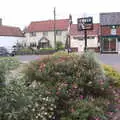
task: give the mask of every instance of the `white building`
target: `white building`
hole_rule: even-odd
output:
[[[77,26],[77,24],[72,24],[71,27],[70,31],[71,39],[70,44],[71,48],[77,48],[78,50],[78,52],[80,52],[84,51],[84,46],[85,42],[84,35],[84,31],[78,31]],[[88,30],[87,33],[87,48],[90,49],[94,49],[96,52],[99,48],[99,40],[100,26],[99,24],[93,24],[93,30]]]
[[[0,20],[0,46],[5,47],[8,51],[9,49],[9,53],[11,51],[13,46],[14,46],[18,43],[21,43],[21,45],[24,38],[24,36],[22,32],[18,27],[14,27],[2,25],[1,18]]]
[[[27,46],[37,47],[40,48],[55,47],[54,34],[54,30],[57,32],[56,33],[56,41],[61,41],[64,45],[66,41],[66,37],[69,24],[69,19],[61,19],[59,20],[55,20],[57,21],[51,20],[43,21],[31,22],[31,24],[26,28],[25,35],[25,41]],[[55,25],[55,29],[54,28],[54,24]]]

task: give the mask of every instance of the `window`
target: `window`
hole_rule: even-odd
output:
[[[32,32],[31,31],[30,36],[36,36],[36,32]]]
[[[88,39],[94,39],[96,37],[93,36],[89,36]]]
[[[81,41],[83,40],[83,37],[75,37],[73,38]]]
[[[103,41],[103,50],[106,51],[116,51],[116,38],[105,38]]]
[[[43,36],[48,36],[48,32],[43,32]]]
[[[30,47],[36,47],[36,43],[34,42],[32,43],[30,43]]]
[[[62,31],[56,31],[56,35],[60,36],[62,33]]]

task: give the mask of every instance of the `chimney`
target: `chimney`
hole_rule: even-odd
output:
[[[2,24],[2,18],[0,18],[0,27]]]

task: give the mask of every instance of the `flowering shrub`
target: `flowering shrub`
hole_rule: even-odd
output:
[[[22,77],[17,77],[17,76],[6,85],[2,89],[2,94],[0,94],[0,119],[3,120],[108,120],[115,113],[113,112],[119,111],[119,107],[116,105],[120,103],[119,98],[120,94],[119,89],[114,86],[111,83],[104,73],[103,69],[96,58],[90,53],[86,53],[80,56],[68,54],[64,55],[55,55],[51,57],[46,58],[42,60],[38,60],[34,61],[29,64],[27,64],[25,69],[22,74]]]
[[[73,103],[71,111],[72,112],[70,117],[69,115],[68,117],[69,119],[69,117],[73,119],[71,120],[106,120],[107,118],[104,112],[107,108],[107,104],[106,106],[107,101],[105,99],[101,98],[92,98],[92,100],[88,98],[80,100],[78,100]]]
[[[107,119],[107,115],[105,113],[107,109],[108,105],[106,102],[107,100],[109,104],[112,97],[112,94],[110,94],[109,87],[109,82],[106,81],[106,77],[105,77],[103,69],[96,59],[93,54],[90,53],[86,53],[80,56],[74,55],[74,56],[66,54],[62,55],[63,54],[57,55],[57,54],[51,57],[45,59],[41,61],[39,60],[35,61],[28,65],[25,71],[26,77],[26,85],[30,86],[35,80],[38,84],[42,84],[46,87],[47,95],[51,96],[51,97],[55,98],[55,104],[56,108],[54,111],[54,118],[57,119],[63,119],[67,120],[67,117],[69,120],[73,118],[71,117],[75,117],[74,119],[78,118],[77,117],[81,120],[87,120],[91,117],[91,120],[97,119],[98,116],[101,120]],[[97,101],[98,98],[101,98],[102,101],[99,101],[100,105],[96,105],[93,101]],[[90,107],[84,110],[81,104],[81,108],[79,105],[80,103]],[[78,106],[80,107],[73,109],[72,107],[73,105]],[[73,116],[72,115],[75,110],[75,116]],[[88,114],[85,117],[84,114]],[[43,95],[46,96],[46,93]],[[103,103],[105,104],[100,104]]]
[[[54,109],[56,109],[56,107],[54,103],[54,98],[47,96],[43,96],[44,91],[45,91],[43,87],[41,86],[39,86],[35,88],[31,86],[32,87],[26,87],[23,80],[18,81],[18,78],[17,81],[12,81],[4,88],[4,93],[1,97],[0,95],[0,120],[39,120],[41,119],[48,120],[52,117],[54,113]]]

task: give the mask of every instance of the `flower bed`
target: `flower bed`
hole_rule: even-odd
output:
[[[118,104],[120,104],[119,97],[120,96],[119,87],[112,83],[113,79],[110,79],[105,73],[103,68],[95,57],[93,53],[86,53],[80,56],[73,54],[67,55],[69,54],[64,53],[64,55],[61,53],[56,53],[56,54],[48,58],[42,60],[38,60],[34,61],[29,64],[27,64],[25,69],[23,72],[23,77],[19,78],[16,77],[15,80],[11,81],[6,87],[2,89],[0,101],[0,119],[5,120],[109,120],[116,115],[118,111],[120,111]]]
[[[116,90],[119,90],[113,86],[112,85],[113,90],[111,90],[111,82],[107,79],[103,69],[96,58],[90,53],[85,53],[80,57],[76,55],[73,56],[64,54],[64,55],[57,54],[53,57],[47,58],[41,61],[36,61],[30,64],[27,69],[26,71],[27,79],[26,84],[29,85],[34,81],[38,83],[43,84],[46,86],[47,95],[51,96],[55,98],[56,108],[55,110],[54,108],[54,116],[56,119],[65,120],[72,120],[76,119],[81,120],[108,120],[111,112],[113,113],[119,109],[113,106],[112,110],[108,107],[117,105],[114,103],[119,103],[117,96],[119,95]]]

